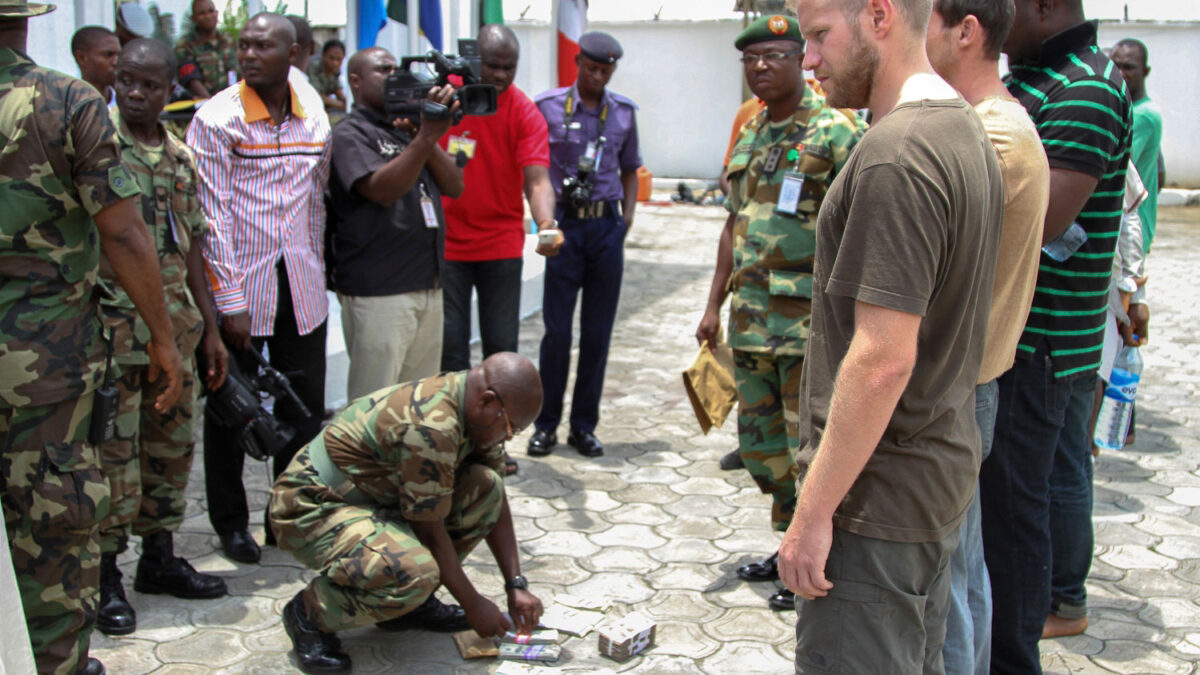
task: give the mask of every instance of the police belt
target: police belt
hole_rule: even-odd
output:
[[[568,204],[564,204],[563,217],[573,219],[580,220],[595,219],[616,214],[615,202],[609,201],[593,201],[581,208],[575,208]]]
[[[309,458],[320,479],[332,490],[344,499],[347,503],[360,506],[368,504],[371,500],[360,490],[338,469],[329,456],[325,446],[323,437],[319,435],[307,446]]]

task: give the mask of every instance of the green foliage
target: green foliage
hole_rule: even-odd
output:
[[[227,0],[221,15],[221,20],[217,29],[226,34],[236,42],[243,27],[250,17],[247,0]],[[284,14],[287,6],[286,0],[276,0],[274,7],[266,10],[271,12]],[[187,18],[187,22],[190,31],[191,23],[190,13]]]

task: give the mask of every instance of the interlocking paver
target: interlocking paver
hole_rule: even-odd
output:
[[[526,577],[546,602],[559,592],[603,598],[613,603],[611,614],[641,609],[659,622],[658,646],[622,665],[596,655],[596,634],[566,640],[562,672],[713,673],[775,673],[791,671],[794,645],[793,614],[768,611],[765,601],[778,584],[750,584],[737,579],[733,570],[774,550],[780,536],[770,530],[770,503],[744,471],[720,472],[716,461],[737,444],[734,419],[705,437],[694,421],[678,375],[697,350],[692,335],[703,308],[724,211],[712,208],[643,206],[628,240],[625,283],[609,366],[599,434],[608,449],[605,457],[587,461],[563,443],[547,458],[525,456],[526,431],[509,448],[522,470],[506,480]],[[1200,340],[1193,324],[1200,285],[1192,260],[1200,244],[1200,209],[1164,209],[1149,266],[1154,317],[1139,405],[1136,443],[1125,450],[1103,454],[1095,464],[1097,545],[1089,586],[1092,624],[1084,635],[1041,643],[1046,673],[1190,673],[1200,661],[1200,383]],[[262,565],[239,565],[222,557],[204,511],[202,462],[196,460],[188,495],[189,512],[175,544],[199,569],[226,577],[232,596],[214,601],[187,601],[128,592],[139,613],[139,632],[125,638],[94,637],[94,651],[114,673],[295,673],[278,612],[311,575],[284,552],[265,547]],[[493,661],[462,661],[448,636],[422,632],[389,633],[365,627],[342,635],[358,673],[485,673],[495,669]],[[502,581],[483,546],[467,559],[466,572],[483,594],[502,602]],[[261,541],[267,486],[265,465],[250,461],[247,480],[253,534]],[[522,323],[521,351],[536,356],[542,325],[536,316]],[[119,560],[130,585],[137,554],[136,547]]]

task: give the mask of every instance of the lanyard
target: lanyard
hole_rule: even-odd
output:
[[[569,128],[573,121],[576,112],[575,95],[575,87],[572,87],[568,92],[564,108],[564,128]],[[603,136],[606,124],[609,108],[608,102],[606,97],[602,108],[599,117],[597,136]]]

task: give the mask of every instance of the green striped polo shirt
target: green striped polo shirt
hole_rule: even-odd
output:
[[[1030,359],[1043,340],[1047,344],[1056,378],[1067,378],[1097,369],[1100,363],[1112,262],[1119,232],[1132,123],[1132,108],[1121,73],[1097,47],[1095,23],[1086,22],[1046,40],[1036,62],[1013,66],[1007,84],[1010,92],[1023,104],[1037,127],[1051,168],[1077,171],[1098,178],[1098,185],[1075,220],[1087,231],[1088,241],[1067,261],[1059,262],[1042,253],[1032,308],[1019,344],[1017,358]]]

